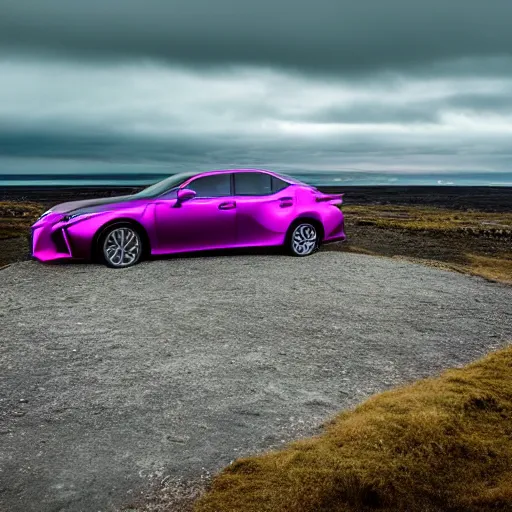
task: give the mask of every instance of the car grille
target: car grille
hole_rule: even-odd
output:
[[[53,243],[54,243],[58,253],[69,253],[69,250],[64,238],[64,236],[62,230],[58,230],[51,234]]]

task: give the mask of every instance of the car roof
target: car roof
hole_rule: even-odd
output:
[[[244,172],[261,172],[273,174],[277,174],[274,172],[266,169],[252,168],[238,168],[234,169],[214,169],[206,171],[199,172],[198,174],[219,173],[223,173]]]
[[[213,174],[233,173],[248,172],[260,172],[272,175],[290,183],[294,183],[290,177],[282,175],[276,172],[265,169],[255,168],[237,168],[235,169],[217,169],[197,172],[189,177],[192,178],[199,176],[203,176]]]

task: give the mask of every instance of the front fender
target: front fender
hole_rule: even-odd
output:
[[[70,242],[72,247],[73,257],[84,259],[89,259],[93,254],[94,248],[98,238],[102,231],[109,225],[118,222],[133,222],[142,228],[148,235],[144,219],[147,209],[142,212],[103,212],[76,218],[69,221],[62,226],[69,235]]]
[[[68,221],[63,221],[54,226],[64,230],[68,235],[72,252],[74,258],[85,259],[89,259],[91,255],[91,251],[94,243],[96,234],[102,227],[118,217],[118,213],[114,212],[97,212],[99,213],[89,214],[72,219]]]

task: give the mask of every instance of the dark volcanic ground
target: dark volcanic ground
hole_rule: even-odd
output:
[[[473,209],[482,211],[499,212],[512,210],[512,187],[478,187],[434,186],[430,187],[418,186],[408,186],[341,187],[319,186],[320,190],[331,193],[345,193],[344,204],[395,204],[408,205],[412,204],[468,210]],[[46,203],[50,205],[72,200],[129,194],[138,191],[141,187],[18,187],[0,188],[0,200],[27,200]]]

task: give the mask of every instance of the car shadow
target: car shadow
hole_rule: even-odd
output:
[[[197,251],[186,253],[179,253],[166,255],[150,256],[146,258],[146,261],[173,260],[176,259],[189,259],[209,257],[218,257],[258,255],[286,256],[286,252],[280,247],[254,247],[252,248],[241,248],[225,249],[211,250]]]
[[[279,246],[277,247],[258,247],[197,251],[186,253],[180,253],[165,255],[146,256],[141,262],[161,261],[165,261],[181,259],[193,259],[209,257],[226,257],[259,255],[289,257],[285,249]],[[81,266],[85,265],[92,266],[104,266],[102,262],[79,260],[66,260],[64,261],[55,261],[45,262],[44,265],[53,266]],[[328,245],[327,251],[338,250],[342,250],[342,244],[334,243]],[[319,252],[326,250],[324,246],[320,246]]]

